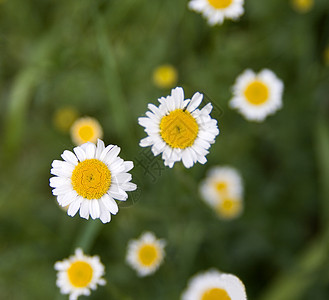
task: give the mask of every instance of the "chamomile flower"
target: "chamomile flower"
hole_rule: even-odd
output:
[[[306,13],[310,11],[313,8],[314,4],[314,0],[291,0],[291,3],[294,10],[299,13]]]
[[[147,105],[150,111],[146,112],[146,117],[141,117],[137,120],[141,126],[145,127],[145,131],[149,136],[140,141],[140,147],[146,147],[151,146],[151,150],[155,156],[161,153],[165,165],[172,168],[175,162],[182,161],[186,168],[190,168],[197,162],[204,164],[206,163],[206,156],[209,152],[210,145],[215,142],[215,138],[219,133],[216,120],[211,118],[210,113],[213,106],[209,103],[201,109],[197,109],[203,99],[203,95],[197,92],[193,95],[192,99],[184,100],[184,92],[182,88],[178,87],[171,90],[171,95],[159,99],[160,104],[158,108],[152,104]]]
[[[244,0],[191,0],[187,6],[192,10],[202,13],[203,16],[208,19],[208,23],[212,26],[216,24],[222,24],[225,18],[229,19],[236,20],[242,15],[243,15],[244,11],[243,4],[244,6]]]
[[[53,193],[57,198],[58,203],[63,207],[70,205],[67,212],[69,216],[74,216],[80,209],[80,217],[88,219],[90,214],[92,219],[100,218],[103,223],[111,222],[111,214],[116,214],[118,211],[118,205],[114,199],[125,201],[128,197],[126,191],[132,191],[136,189],[136,185],[130,182],[132,176],[128,173],[133,167],[133,162],[129,161],[125,161],[118,156],[120,148],[114,145],[105,146],[103,141],[98,140],[97,145],[90,143],[86,143],[73,149],[74,153],[70,151],[66,150],[61,155],[64,161],[54,160],[52,164],[51,174],[56,176],[50,179],[50,185],[53,189]]]
[[[73,124],[70,131],[71,131],[71,136],[72,140],[75,145],[81,145],[87,142],[96,143],[98,139],[102,139],[103,135],[103,130],[101,126],[97,120],[93,118],[89,117],[83,117],[78,119],[73,123]]]
[[[149,232],[145,232],[139,239],[135,240],[131,240],[128,244],[128,248],[126,257],[126,261],[132,268],[136,270],[138,275],[141,277],[149,275],[155,272],[159,267],[163,261],[165,254],[164,248],[165,246],[165,241],[161,239],[157,239],[153,233]]]
[[[231,107],[238,110],[247,120],[261,122],[269,115],[273,113],[282,107],[283,82],[271,71],[267,69],[262,70],[261,72],[257,74],[248,69],[241,74],[236,80],[233,90],[233,97],[230,102]]]
[[[181,300],[213,300],[217,299],[228,300],[246,300],[247,298],[245,289],[244,285],[239,278],[231,274],[227,274],[221,273],[216,270],[211,270],[206,272],[198,274],[191,279],[189,283],[187,288],[182,295]]]
[[[59,288],[62,294],[70,294],[69,299],[74,300],[78,299],[79,296],[83,295],[87,296],[90,295],[90,290],[96,290],[97,285],[105,285],[106,281],[102,277],[104,274],[104,267],[100,261],[99,256],[86,256],[80,248],[75,250],[75,255],[61,261],[55,262],[55,270],[58,270],[56,283]]]
[[[226,219],[230,219],[238,217],[241,213],[243,208],[243,186],[241,177],[239,173],[236,169],[226,166],[222,167],[216,166],[209,171],[205,180],[201,182],[200,187],[200,193],[203,199],[209,206],[215,210],[219,217]]]
[[[63,132],[68,132],[74,122],[78,117],[78,112],[74,107],[68,106],[64,106],[66,107],[62,107],[55,111],[53,118],[53,123],[56,128],[57,129]]]
[[[176,85],[177,81],[178,75],[177,71],[175,67],[171,65],[166,64],[158,67],[154,70],[153,75],[153,81],[156,86],[163,89],[170,88],[171,88]]]

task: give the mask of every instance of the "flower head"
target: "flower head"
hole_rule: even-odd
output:
[[[200,193],[203,199],[209,206],[215,210],[219,217],[226,219],[232,219],[237,217],[241,214],[243,207],[243,189],[242,180],[240,175],[238,171],[230,167],[221,167],[217,166],[212,168],[208,173],[207,178],[201,182],[200,187]]]
[[[144,127],[148,136],[140,141],[140,147],[152,146],[151,149],[155,156],[162,153],[162,157],[166,166],[173,167],[175,162],[182,161],[185,167],[189,168],[193,166],[197,161],[203,164],[207,161],[205,157],[209,152],[210,145],[214,143],[216,137],[219,133],[217,122],[209,116],[213,106],[209,103],[200,110],[198,108],[204,96],[198,92],[193,95],[192,99],[184,100],[184,92],[182,88],[178,87],[171,91],[171,95],[159,99],[160,104],[158,108],[152,104],[147,105],[150,111],[146,112],[146,117],[142,117],[138,119],[140,125]]]
[[[244,0],[190,0],[188,5],[191,10],[202,13],[204,17],[208,19],[208,23],[212,26],[216,24],[222,24],[225,18],[234,20],[238,19],[242,14],[243,16],[244,10],[243,6],[244,4]]]
[[[313,8],[314,4],[314,0],[291,0],[291,3],[294,10],[299,13],[306,13],[310,11]]]
[[[69,299],[72,300],[76,300],[81,295],[90,295],[90,290],[95,290],[98,285],[105,285],[106,281],[102,277],[104,274],[104,267],[100,261],[99,256],[88,256],[84,255],[82,250],[79,248],[75,250],[75,255],[61,261],[55,262],[55,270],[57,270],[57,279],[56,283],[60,290],[62,294],[70,294]]]
[[[275,74],[271,71],[266,69],[262,70],[260,73],[256,74],[251,70],[248,69],[241,74],[236,80],[233,90],[233,97],[230,102],[231,107],[238,110],[247,120],[261,122],[269,115],[273,113],[282,107],[283,82],[277,78]]]
[[[83,144],[87,142],[96,143],[98,139],[102,139],[103,135],[103,131],[101,126],[97,120],[93,118],[89,117],[84,117],[77,119],[73,124],[70,131],[71,131],[71,136],[72,140],[75,145],[79,145]]]
[[[103,223],[111,222],[111,214],[116,214],[118,211],[118,205],[114,199],[125,201],[128,197],[126,191],[132,191],[136,189],[136,185],[130,182],[132,176],[128,173],[133,167],[133,162],[129,161],[125,161],[118,156],[120,149],[118,146],[112,145],[105,147],[104,142],[98,139],[97,146],[91,143],[86,143],[73,149],[74,153],[70,151],[66,150],[61,155],[64,161],[54,160],[52,164],[51,174],[56,175],[50,179],[50,185],[53,189],[53,193],[57,198],[58,203],[64,207],[70,205],[67,212],[69,216],[74,216],[80,209],[80,217],[88,219],[90,214],[92,219],[100,218]]]
[[[216,270],[211,270],[206,272],[198,274],[191,279],[186,290],[184,292],[181,298],[181,300],[236,300],[246,300],[247,298],[244,285],[235,275],[221,273]]]
[[[145,232],[139,239],[129,241],[128,248],[126,258],[127,263],[134,269],[136,270],[139,276],[146,276],[151,274],[155,272],[159,267],[163,261],[165,254],[164,249],[165,245],[165,241],[161,239],[157,239],[153,233],[149,232]]]
[[[156,68],[153,73],[153,81],[156,86],[163,89],[170,88],[172,88],[177,82],[178,74],[176,69],[174,66],[166,64],[167,65],[162,65]]]
[[[78,113],[76,109],[73,107],[69,106],[65,106],[55,111],[53,118],[53,122],[56,129],[63,132],[68,132],[74,122],[78,117]]]

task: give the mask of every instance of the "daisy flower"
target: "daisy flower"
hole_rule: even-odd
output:
[[[243,15],[244,11],[243,4],[244,6],[244,0],[191,0],[188,5],[191,10],[202,13],[203,16],[208,19],[208,23],[212,26],[216,24],[222,24],[225,18],[229,19],[236,20],[242,15]]]
[[[83,295],[90,296],[90,290],[96,290],[97,285],[105,285],[106,281],[102,278],[101,278],[104,274],[104,267],[100,261],[99,256],[88,256],[84,255],[82,250],[79,248],[75,250],[75,255],[61,261],[55,262],[55,270],[57,270],[57,279],[56,283],[60,290],[62,294],[70,294],[69,299],[74,300],[78,299],[79,296]]]
[[[130,182],[132,176],[128,173],[133,167],[133,162],[129,161],[125,161],[118,156],[120,148],[114,145],[105,146],[103,141],[98,140],[97,146],[91,143],[86,143],[73,149],[74,153],[70,151],[66,150],[61,155],[64,161],[54,160],[52,164],[51,174],[56,175],[50,179],[50,185],[53,189],[52,192],[57,198],[58,203],[63,207],[70,205],[67,212],[69,216],[74,216],[80,209],[80,217],[88,219],[90,214],[92,219],[100,218],[103,223],[111,222],[111,214],[116,214],[118,211],[118,205],[114,199],[125,201],[128,197],[126,191],[132,191],[137,188],[135,184]]]
[[[310,11],[313,8],[314,4],[314,0],[291,0],[291,3],[294,10],[299,13],[306,13]]]
[[[243,189],[242,180],[240,175],[238,171],[233,168],[229,167],[221,167],[217,166],[210,169],[205,180],[201,182],[200,187],[200,193],[203,199],[209,206],[215,210],[219,217],[226,219],[230,219],[238,217],[241,213],[243,208]]]
[[[163,261],[165,254],[164,248],[165,246],[165,241],[161,239],[157,239],[153,233],[149,232],[144,232],[139,239],[129,241],[127,250],[126,261],[132,268],[136,270],[138,275],[141,277],[149,275],[155,272],[159,267]]]
[[[162,65],[156,68],[153,73],[153,81],[156,86],[163,89],[174,87],[177,82],[178,74],[176,69],[174,66],[166,64],[167,65]]]
[[[98,139],[102,139],[103,135],[103,130],[101,126],[97,120],[93,118],[89,117],[84,117],[77,119],[73,124],[70,131],[72,140],[75,145],[79,145],[83,144],[87,142],[96,143]]]
[[[63,132],[68,132],[70,129],[75,120],[78,118],[78,114],[77,110],[73,107],[69,106],[65,106],[55,111],[53,118],[53,123],[56,129]]]
[[[211,300],[215,299],[230,300],[246,300],[247,298],[244,285],[240,280],[240,279],[233,275],[221,273],[216,270],[211,270],[206,272],[198,274],[191,279],[189,283],[187,288],[183,294],[180,300]]]
[[[161,153],[165,165],[172,168],[175,162],[182,161],[186,168],[190,168],[197,162],[204,164],[207,162],[206,157],[211,144],[215,143],[215,138],[219,133],[216,120],[211,118],[210,113],[213,106],[209,103],[200,110],[198,107],[202,101],[203,95],[197,92],[193,95],[192,99],[184,100],[184,90],[180,87],[171,90],[171,95],[157,99],[160,103],[159,108],[152,104],[147,105],[150,111],[146,112],[146,117],[141,117],[137,120],[141,126],[145,127],[145,131],[149,136],[140,141],[140,146],[143,147],[151,146],[151,150],[155,156]]]
[[[276,76],[273,72],[267,69],[262,70],[261,72],[257,74],[248,69],[241,74],[236,80],[233,90],[233,97],[230,102],[231,107],[238,110],[247,120],[261,122],[269,115],[273,113],[282,107],[283,82],[279,79]]]

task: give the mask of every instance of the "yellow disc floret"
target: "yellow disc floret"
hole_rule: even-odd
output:
[[[219,181],[215,183],[215,187],[217,192],[221,195],[222,195],[226,194],[228,189],[228,185],[227,182],[223,181]]]
[[[76,145],[80,145],[87,142],[91,142],[93,143],[97,142],[97,139],[101,139],[103,135],[103,131],[101,126],[97,120],[93,118],[89,117],[82,117],[84,118],[77,119],[74,123],[71,128],[71,136],[73,141]]]
[[[87,287],[90,282],[91,282],[93,275],[93,269],[90,264],[84,261],[74,261],[70,266],[67,271],[68,278],[70,282],[74,287],[81,288]]]
[[[78,194],[84,198],[91,200],[92,199],[98,199],[102,197],[109,189],[111,184],[111,173],[108,167],[101,161],[97,159],[88,159],[79,163],[75,168],[72,173],[71,181],[73,188]]]
[[[184,149],[188,147],[192,146],[198,134],[199,127],[195,119],[188,111],[180,109],[176,109],[168,115],[163,117],[160,123],[160,134],[163,139],[167,144],[173,148],[177,148]]]
[[[216,9],[223,9],[229,7],[231,5],[233,0],[208,0],[209,4],[215,8]]]
[[[155,245],[149,244],[145,244],[139,249],[138,256],[139,262],[144,266],[150,266],[154,264],[158,259],[159,255],[159,251]]]
[[[160,66],[154,70],[153,77],[153,81],[156,86],[160,88],[169,88],[173,87],[176,84],[178,76],[177,70],[171,65],[162,65]]]
[[[217,212],[221,217],[229,219],[232,218],[237,217],[240,213],[242,209],[242,201],[227,197],[220,201],[217,207]]]
[[[231,298],[226,291],[226,290],[219,288],[213,288],[209,290],[208,290],[202,295],[202,299],[200,300],[231,300]]]
[[[263,82],[256,80],[254,81],[248,85],[244,92],[244,94],[248,102],[254,105],[259,105],[263,104],[268,100],[269,96],[269,89]]]

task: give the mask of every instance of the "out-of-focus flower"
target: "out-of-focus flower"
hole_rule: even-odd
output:
[[[87,142],[96,143],[98,139],[102,139],[103,135],[103,130],[101,126],[97,120],[93,118],[89,117],[83,117],[76,120],[71,127],[71,136],[72,140],[75,145],[79,145],[83,144]]]
[[[314,4],[314,0],[291,0],[291,4],[294,10],[299,13],[306,13],[310,11],[313,8]]]
[[[178,87],[171,91],[171,95],[158,99],[160,103],[159,108],[152,104],[147,105],[150,111],[146,112],[146,117],[141,117],[137,120],[141,126],[145,127],[145,131],[149,136],[140,141],[140,147],[152,146],[151,150],[155,156],[162,153],[162,157],[166,166],[173,167],[175,162],[182,161],[186,168],[192,167],[197,161],[203,164],[207,161],[205,156],[209,153],[208,150],[211,144],[215,143],[215,138],[219,133],[216,120],[211,118],[210,113],[213,106],[209,103],[200,110],[198,107],[202,101],[203,95],[197,92],[193,95],[192,99],[184,100],[184,92],[182,88]]]
[[[74,122],[78,117],[78,112],[75,108],[70,106],[65,106],[67,107],[63,107],[56,110],[53,116],[53,123],[56,129],[57,129],[63,132],[68,132]]]
[[[60,290],[62,294],[69,294],[69,300],[77,300],[79,296],[83,295],[90,296],[90,290],[96,290],[97,285],[105,285],[106,281],[102,277],[104,274],[104,267],[101,262],[98,256],[86,256],[80,248],[75,250],[75,255],[61,261],[55,262],[55,270],[57,270],[57,279],[56,283]]]
[[[189,282],[188,287],[182,295],[181,300],[219,300],[246,300],[247,298],[244,284],[243,284],[239,278],[233,275],[221,273],[216,270],[211,270],[206,272],[198,274],[192,278]]]
[[[153,75],[153,81],[156,86],[162,89],[172,88],[172,87],[176,85],[178,77],[178,74],[176,69],[174,66],[167,64],[158,67],[154,70]]]
[[[57,198],[58,203],[63,207],[70,205],[67,212],[69,216],[74,216],[80,209],[80,217],[88,219],[90,214],[92,219],[100,218],[103,223],[111,222],[111,214],[116,214],[118,211],[118,205],[114,199],[125,201],[128,197],[126,191],[132,191],[136,189],[136,185],[130,182],[132,176],[128,173],[133,167],[133,161],[125,161],[118,156],[120,149],[118,146],[110,145],[105,148],[104,142],[98,139],[97,146],[91,143],[86,143],[75,148],[73,152],[66,150],[61,155],[64,161],[54,160],[52,164],[51,174],[56,175],[50,179],[50,185],[53,189],[53,193]]]
[[[142,277],[152,274],[157,270],[163,261],[165,254],[164,248],[165,246],[165,241],[161,239],[157,239],[153,233],[149,232],[145,232],[139,239],[129,241],[128,246],[126,261],[132,268],[136,270],[138,275]]]
[[[230,107],[238,110],[246,119],[251,121],[262,122],[268,115],[272,114],[282,107],[283,82],[271,71],[267,69],[262,70],[261,72],[257,74],[248,69],[241,74],[236,80],[233,90],[233,97],[230,102]]]
[[[244,11],[243,4],[244,6],[244,0],[191,0],[188,5],[190,9],[201,13],[208,21],[209,25],[222,24],[225,18],[229,19],[236,20],[242,15],[243,15]]]
[[[200,193],[203,199],[209,206],[215,210],[219,217],[226,219],[232,219],[238,217],[242,213],[243,207],[243,186],[241,177],[238,171],[230,167],[222,167],[216,166],[209,171],[205,180],[201,182],[200,187]]]

